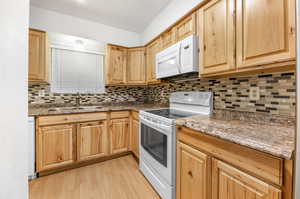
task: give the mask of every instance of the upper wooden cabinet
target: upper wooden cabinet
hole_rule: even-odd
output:
[[[107,127],[107,123],[104,119],[104,121],[100,121],[83,123],[78,124],[77,131],[77,157],[78,161],[81,161],[93,159],[101,157],[108,155],[108,142]]]
[[[173,29],[170,29],[165,32],[160,36],[161,44],[161,49],[159,50],[162,50],[166,48],[171,46],[171,45],[175,44],[176,40],[176,33],[175,28],[171,28]]]
[[[258,198],[263,199],[282,199],[282,191],[268,184],[233,167],[219,160],[213,159],[212,164],[212,180],[213,184],[212,189],[212,193],[213,199],[223,199],[225,198],[232,199],[230,198],[248,199]]]
[[[191,147],[180,142],[177,142],[177,184],[176,191],[177,199],[206,199],[210,198],[211,194],[211,188],[210,179],[211,175],[210,170],[211,161],[209,156]]]
[[[159,83],[160,82],[157,78],[156,80],[156,54],[160,51],[161,47],[161,40],[159,39],[157,39],[147,46],[147,79],[147,83],[151,84],[155,83]]]
[[[32,82],[47,82],[48,80],[48,73],[47,52],[47,37],[45,32],[31,29],[29,31],[29,64],[28,73],[29,81]]]
[[[212,73],[231,70],[231,69],[235,69],[235,37],[234,16],[235,0],[213,0],[199,9],[198,14],[199,54],[200,66],[200,73],[203,74]]]
[[[71,164],[75,162],[75,154],[73,153],[74,147],[74,129],[72,125],[56,125],[54,126],[42,127],[38,129],[37,136],[38,141],[37,150],[37,170],[38,172],[51,169],[60,167]]]
[[[179,41],[180,41],[189,36],[193,34],[196,34],[197,28],[196,29],[197,22],[196,24],[197,19],[196,15],[198,14],[195,12],[190,15],[182,20],[179,24],[175,26],[174,30],[176,35],[176,42]]]
[[[296,31],[295,26],[295,0],[278,0],[274,1],[266,0],[238,0],[237,3],[237,15],[236,20],[237,28],[236,32],[237,44],[237,67],[240,68],[253,67],[253,66],[270,64],[287,61],[295,59],[295,35]]]
[[[126,70],[127,76],[126,83],[129,84],[146,84],[146,55],[145,48],[141,47],[143,48],[132,48],[128,49],[127,60],[127,66]]]
[[[198,10],[198,16],[199,53],[200,63],[200,75],[207,76],[213,76],[232,73],[268,69],[278,67],[282,70],[290,70],[290,66],[295,64],[295,0],[280,0],[276,1],[264,0],[253,0],[249,1],[243,0],[238,1],[232,0],[212,0]]]
[[[113,119],[111,120],[110,129],[110,136],[109,134],[110,140],[110,153],[113,154],[118,154],[120,153],[129,151],[129,122],[128,118],[125,118],[121,119]]]
[[[126,74],[127,54],[127,48],[121,47],[108,44],[107,46],[106,63],[106,83],[109,84],[124,84],[126,81]]]

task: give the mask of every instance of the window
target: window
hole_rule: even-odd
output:
[[[104,68],[104,55],[100,53],[90,52],[88,51],[72,50],[64,48],[51,47],[52,65],[52,71],[51,92],[56,93],[105,93]]]

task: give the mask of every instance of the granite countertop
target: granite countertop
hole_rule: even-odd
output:
[[[235,120],[229,120],[225,118],[220,118],[213,116],[210,117],[206,116],[194,116],[190,117],[176,120],[176,125],[184,126],[202,133],[219,138],[257,150],[273,155],[280,158],[291,159],[292,157],[295,145],[295,124],[287,122],[283,124],[266,122],[258,122],[233,119]]]
[[[280,158],[291,159],[295,148],[295,122],[281,117],[269,117],[271,115],[234,112],[226,111],[215,111],[213,116],[194,116],[185,118],[177,119],[176,122],[177,125],[184,126],[208,135],[212,136],[238,144],[273,155]],[[29,106],[29,116],[42,116],[66,114],[99,112],[110,111],[133,110],[138,111],[144,109],[155,109],[169,107],[165,105],[133,103],[113,104],[83,105],[82,106],[90,108],[86,109],[74,109],[74,106],[68,104],[32,105]]]
[[[31,116],[38,116],[57,115],[64,114],[83,113],[102,112],[111,111],[132,110],[138,111],[144,109],[153,109],[169,107],[167,105],[147,104],[134,104],[134,102],[130,104],[129,103],[125,104],[110,104],[88,105],[81,105],[82,109],[78,109],[75,107],[71,105],[67,104],[61,104],[39,105],[30,105],[28,109],[28,115]],[[87,107],[86,109],[83,107]]]

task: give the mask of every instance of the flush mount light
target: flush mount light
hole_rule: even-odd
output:
[[[76,48],[80,49],[84,48],[84,41],[78,39],[74,41],[75,45]]]
[[[86,2],[86,0],[75,0],[80,4],[85,4]]]

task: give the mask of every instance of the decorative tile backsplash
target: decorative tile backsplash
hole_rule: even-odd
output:
[[[296,98],[296,82],[294,73],[276,73],[274,74],[258,75],[246,77],[214,79],[197,79],[184,81],[173,78],[169,79],[169,83],[164,83],[160,85],[142,86],[106,86],[106,94],[85,94],[81,95],[83,104],[111,103],[134,102],[144,102],[162,104],[167,104],[170,93],[178,91],[205,91],[210,90],[214,92],[214,105],[215,109],[221,109],[254,112],[264,112],[276,115],[295,116]],[[48,84],[33,84],[29,86],[29,104],[54,103],[75,103],[76,94],[55,94],[50,92],[50,88]],[[259,87],[260,91],[260,100],[250,100],[249,96],[251,87]],[[44,92],[44,96],[38,95]]]
[[[158,86],[150,86],[148,90],[149,97],[148,100],[158,103],[167,103],[170,93],[178,91],[205,91],[209,90],[214,92],[214,109],[223,109],[252,112],[264,112],[278,115],[295,116],[296,90],[296,82],[294,73],[277,73],[275,74],[271,74],[234,78],[210,79],[200,79],[182,82],[174,80],[174,82]],[[260,91],[260,100],[250,100],[249,96],[251,87],[259,87]]]
[[[138,86],[106,86],[106,93],[102,94],[81,94],[81,104],[90,104],[111,103],[134,102],[139,102],[144,103],[147,99],[147,88]],[[42,103],[51,104],[75,104],[76,98],[76,94],[61,94],[51,93],[49,84],[41,83],[39,84],[33,84],[29,85],[29,104],[44,104]]]

